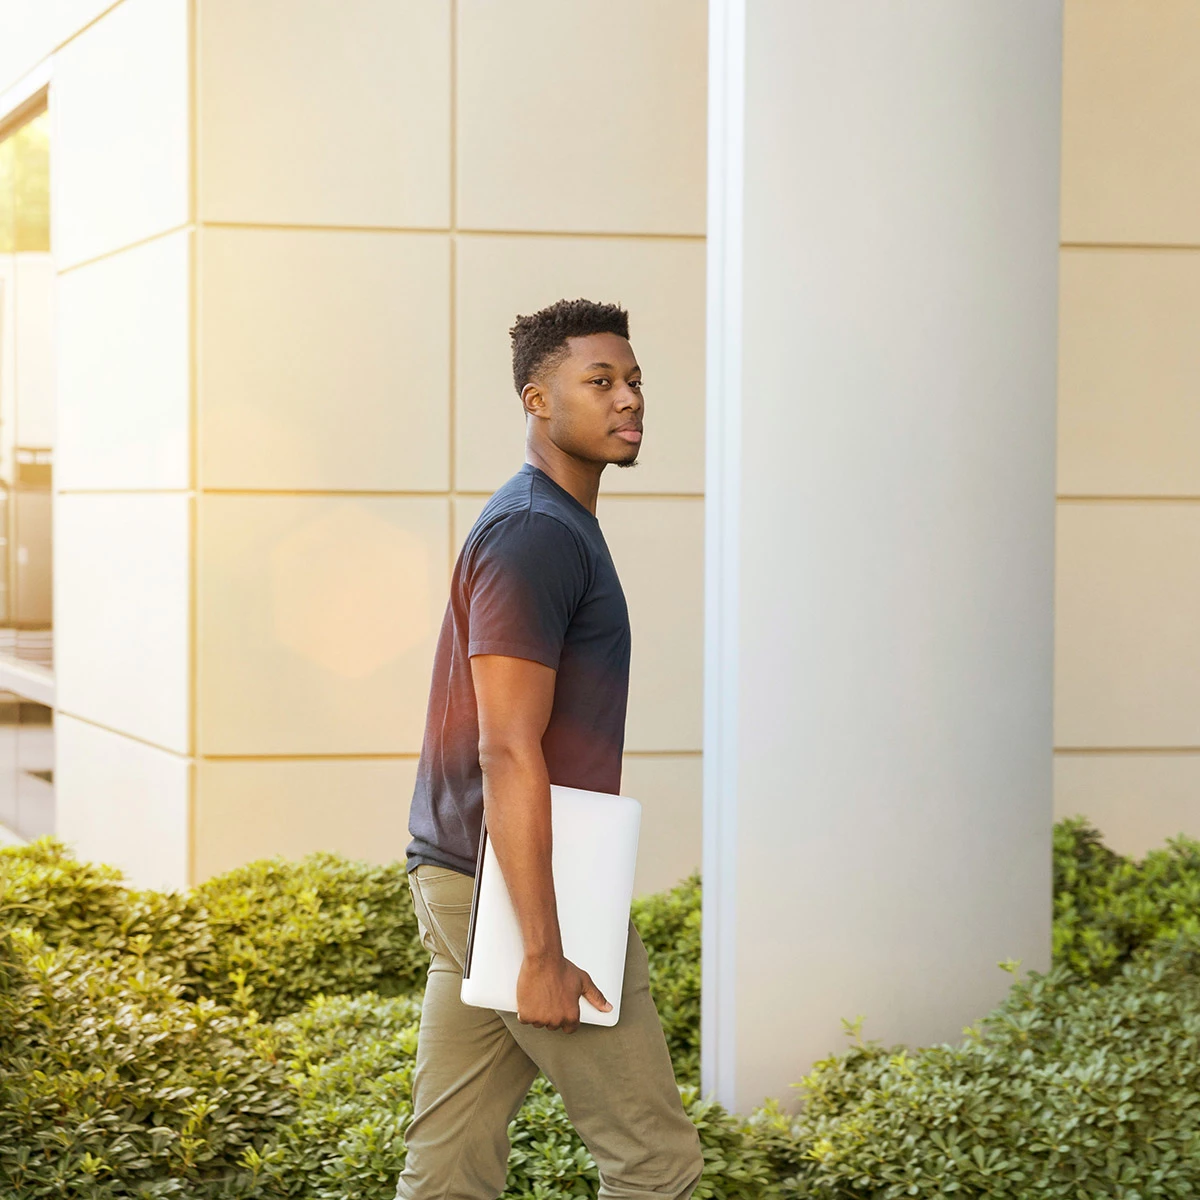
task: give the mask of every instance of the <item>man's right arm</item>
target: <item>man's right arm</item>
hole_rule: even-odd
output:
[[[550,784],[541,742],[552,712],[556,671],[538,661],[498,654],[476,654],[470,660],[479,720],[479,761],[482,769],[485,817],[488,833],[520,926],[525,953],[518,984],[518,1019],[527,1024],[572,1032],[579,1026],[579,995],[604,1012],[612,1008],[586,972],[563,956],[551,865],[552,850]]]

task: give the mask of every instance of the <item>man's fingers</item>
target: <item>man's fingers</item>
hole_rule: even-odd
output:
[[[587,971],[582,972],[585,985],[582,995],[595,1007],[601,1011],[611,1011],[611,1006],[600,990],[594,983]]]

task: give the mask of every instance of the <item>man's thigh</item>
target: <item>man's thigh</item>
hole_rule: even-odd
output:
[[[420,875],[409,879],[423,943],[432,956],[423,1003],[412,1088],[414,1116],[405,1135],[406,1163],[397,1186],[398,1198],[420,1200],[434,1196],[451,1200],[491,1200],[504,1190],[509,1149],[507,1127],[520,1107],[538,1069],[515,1041],[500,1017],[493,1011],[461,1003],[461,950],[465,945],[472,881],[459,873],[419,867]]]
[[[570,1119],[597,1162],[602,1178],[601,1196],[689,1195],[703,1167],[698,1133],[682,1106],[666,1039],[650,990],[647,952],[631,920],[629,930],[619,1021],[612,1027],[582,1024],[571,1034],[522,1024],[511,1012],[500,1014],[513,1038],[558,1089]]]

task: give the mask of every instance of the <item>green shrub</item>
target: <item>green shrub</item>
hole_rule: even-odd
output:
[[[420,942],[403,863],[378,866],[329,854],[314,854],[295,862],[279,858],[253,862],[211,879],[187,894],[129,888],[116,868],[79,862],[63,844],[46,837],[28,846],[0,849],[0,928],[22,926],[37,930],[50,946],[71,945],[133,958],[186,984],[185,996],[204,995],[243,1007],[252,1006],[267,1020],[299,1009],[311,996],[372,991],[386,996],[422,989],[429,957]]]
[[[378,866],[319,852],[296,862],[278,858],[253,862],[203,883],[193,893],[206,910],[215,952],[202,980],[202,991],[216,998],[253,1007],[266,1019],[294,1012],[315,995],[372,992],[391,996],[422,989],[429,957],[420,941],[403,863]]]
[[[286,1053],[287,1080],[298,1102],[295,1117],[278,1129],[267,1147],[248,1154],[245,1163],[261,1182],[261,1196],[351,1199],[362,1197],[392,1197],[404,1155],[403,1134],[411,1117],[411,1083],[421,1002],[413,997],[384,998],[371,995],[315,999],[301,1012],[279,1020],[275,1026]]]
[[[1057,823],[1054,833],[1054,962],[1090,979],[1106,980],[1144,949],[1158,947],[1185,932],[1200,933],[1200,842],[1181,836],[1169,839],[1165,847],[1148,853],[1139,863],[1124,857],[1104,846],[1099,833],[1079,817]]]
[[[678,1081],[683,1084],[698,1086],[700,1081],[701,900],[700,874],[694,873],[669,890],[636,899],[633,904],[633,920],[648,951],[651,989],[667,1040]]]
[[[0,936],[0,1195],[28,1200],[50,1197],[102,1200],[121,1197],[206,1197],[250,1195],[254,1180],[240,1162],[294,1106],[280,1067],[272,1061],[273,1032],[208,1000],[187,1001],[178,980],[154,971],[135,956],[117,957],[63,944],[54,949],[30,929],[4,929]]]
[[[74,946],[125,957],[171,976],[190,987],[213,970],[216,958],[206,915],[193,894],[130,889],[114,867],[78,862],[62,842],[46,837],[29,845],[0,849],[0,930],[22,926],[38,932],[49,947]]]
[[[1042,1197],[1053,1200],[1103,1196],[1123,1200],[1192,1197],[1200,1193],[1200,939],[1184,937],[1157,956],[1130,961],[1107,985],[1079,979],[1066,966],[1016,982],[1004,1004],[973,1028],[964,1043],[912,1051],[866,1043],[817,1064],[801,1085],[806,1100],[789,1133],[805,1166],[793,1193],[894,1200],[906,1197]]]
[[[209,1197],[390,1200],[403,1159],[403,1134],[411,1115],[411,1076],[427,957],[417,933],[402,863],[381,868],[328,855],[251,863],[181,895],[129,889],[113,869],[78,863],[60,844],[48,839],[0,856],[0,1195],[27,1198]],[[650,956],[652,986],[688,1110],[700,1130],[707,1166],[695,1199],[896,1200],[901,1196],[1151,1200],[1200,1192],[1200,843],[1178,837],[1137,864],[1115,853],[1079,818],[1055,828],[1055,970],[1026,979],[958,1045],[909,1050],[862,1042],[818,1064],[801,1084],[805,1100],[795,1116],[771,1101],[744,1121],[699,1098],[700,880],[695,874],[669,891],[635,901],[633,916]],[[513,1125],[508,1198],[593,1197],[597,1171],[549,1083],[539,1078]]]

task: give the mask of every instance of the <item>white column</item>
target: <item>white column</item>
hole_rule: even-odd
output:
[[[712,0],[711,12],[705,785],[703,1087],[742,1112],[771,1095],[795,1101],[787,1086],[846,1043],[841,1020],[865,1015],[864,1037],[916,1045],[954,1039],[1001,998],[1012,979],[995,965],[1008,957],[1045,970],[1050,951],[1053,586],[1061,12],[1046,0],[912,0],[900,6],[861,0]]]

